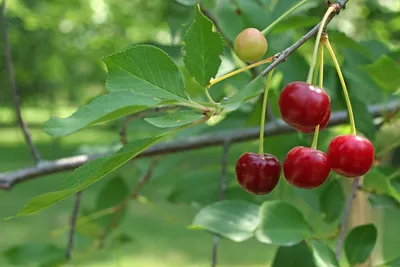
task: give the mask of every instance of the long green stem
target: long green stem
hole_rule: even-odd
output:
[[[212,79],[206,89],[209,89],[211,86],[228,78],[238,74],[242,72],[253,68],[259,66],[263,64],[269,63],[273,61],[274,57],[271,57],[267,58],[252,64],[247,66],[231,72],[220,77],[215,79]]]
[[[324,70],[324,53],[325,39],[322,43],[321,41],[320,52],[320,60],[319,81],[319,87],[322,88],[323,88]]]
[[[324,63],[324,41],[322,41],[320,46],[319,53],[319,87],[322,88],[323,88]],[[319,124],[315,129],[313,140],[311,148],[316,149],[317,149],[319,132]],[[315,75],[314,78],[316,78]]]
[[[264,131],[265,121],[267,102],[268,94],[271,81],[273,72],[275,70],[272,70],[269,74],[267,80],[264,92],[264,95],[262,108],[261,119],[260,128],[259,147],[258,153],[261,155],[265,152],[263,151],[264,143]]]
[[[205,94],[210,103],[214,105],[214,106],[218,106],[219,104],[215,102],[209,93],[209,92],[206,88],[205,93]]]
[[[311,83],[312,79],[312,77],[316,63],[320,41],[322,34],[324,28],[327,20],[331,13],[335,11],[335,7],[334,6],[330,6],[326,12],[321,22],[317,35],[317,37],[314,48],[312,60],[309,72],[308,74],[307,83]]]
[[[313,75],[312,84],[316,84],[317,83],[318,73],[319,70],[321,66],[321,57],[318,57],[317,60],[315,69]],[[321,51],[323,47],[324,46],[320,45],[319,48],[318,54],[320,55],[321,53]]]
[[[309,0],[303,0],[291,8],[281,16],[272,23],[262,31],[262,34],[265,36],[271,31],[273,27],[277,25],[278,23],[284,19],[298,8],[302,5],[308,1]]]
[[[349,119],[351,128],[351,134],[356,135],[356,128],[355,123],[354,116],[350,99],[346,84],[339,64],[334,52],[334,51],[328,39],[326,39],[325,44],[330,54],[335,66],[338,75],[342,86],[349,115]]]
[[[313,140],[311,148],[316,149],[317,149],[318,140],[319,134],[319,124],[315,129],[314,133]]]

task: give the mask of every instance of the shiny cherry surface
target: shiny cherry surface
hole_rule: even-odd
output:
[[[315,127],[302,127],[298,126],[296,127],[292,127],[299,132],[307,133],[309,134],[313,134],[315,131]],[[331,114],[331,112],[330,109],[328,114],[321,123],[319,129],[319,131],[322,131],[327,125],[329,121]]]
[[[278,184],[281,172],[281,165],[278,159],[274,155],[266,153],[262,155],[257,154],[248,152],[243,154],[238,160],[236,166],[236,174],[238,182],[245,190],[249,192],[254,194],[261,195],[266,194],[272,191],[276,186]]]
[[[332,140],[329,144],[327,154],[333,171],[340,175],[351,178],[357,177],[361,176],[365,174],[371,169],[374,159],[374,148],[371,142],[367,139],[363,137],[355,135],[339,135]]]
[[[310,130],[321,124],[328,115],[330,111],[330,98],[326,91],[316,86],[303,82],[293,82],[285,86],[280,95],[279,100],[279,108],[282,119],[294,128]]]
[[[295,186],[300,188],[309,189],[318,187],[324,183],[328,178],[331,168],[328,159],[327,155],[321,151],[307,147],[297,146],[289,151],[285,159],[283,167],[284,174],[287,181],[291,184]]]

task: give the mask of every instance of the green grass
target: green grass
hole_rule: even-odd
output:
[[[119,246],[111,243],[101,251],[93,248],[92,241],[80,232],[76,233],[76,242],[71,266],[88,267],[130,266],[151,267],[191,267],[210,266],[211,251],[213,239],[211,234],[205,231],[188,229],[197,210],[188,204],[173,205],[165,200],[165,193],[174,183],[173,177],[179,177],[180,172],[166,176],[161,172],[175,172],[170,166],[163,166],[160,174],[147,185],[143,193],[156,207],[132,201],[129,206],[127,215],[120,225],[120,233],[126,234],[133,238],[132,242]],[[67,232],[55,237],[50,234],[58,229],[68,226],[74,198],[70,198],[36,215],[0,222],[0,252],[12,247],[30,243],[36,244],[51,243],[64,250],[67,242]],[[103,128],[89,128],[67,137],[56,139],[49,137],[38,128],[32,129],[33,138],[44,158],[51,159],[78,154],[82,144],[93,146],[118,142],[118,132]],[[261,244],[253,239],[239,244],[221,239],[218,256],[219,267],[236,266],[249,267],[268,266],[275,254],[275,247]],[[0,218],[12,216],[32,198],[42,193],[58,190],[68,173],[47,176],[20,184],[9,191],[0,191]],[[14,170],[32,165],[32,160],[20,130],[14,127],[0,129],[0,171]],[[389,260],[397,255],[400,242],[398,234],[398,223],[400,219],[400,211],[388,210],[380,220],[378,216],[373,221],[379,221],[379,240],[382,250],[374,252]],[[107,177],[83,191],[82,210],[88,210],[93,208],[98,191],[112,177]],[[136,182],[138,170],[146,170],[141,164],[134,164],[135,168],[130,164],[123,169],[124,180],[132,187]],[[36,266],[42,255],[35,255],[24,267]],[[197,155],[204,165],[216,160],[211,156],[201,157],[201,153]],[[12,267],[0,253],[0,267]],[[32,118],[36,122],[42,122],[47,119],[43,115]],[[47,114],[45,111],[37,114]],[[242,148],[235,146],[234,150]],[[184,160],[189,156],[185,154]]]
[[[136,202],[130,202],[128,213],[121,225],[120,231],[132,237],[133,241],[120,247],[113,245],[106,247],[102,252],[96,251],[88,252],[90,245],[90,241],[82,235],[77,235],[73,266],[98,267],[114,266],[169,267],[180,267],[209,266],[212,244],[212,235],[204,231],[187,229],[197,209],[188,205],[174,205],[160,199],[153,200],[156,208]],[[66,233],[54,238],[50,235],[51,231],[67,226],[73,203],[73,198],[69,198],[37,215],[4,221],[0,221],[0,225],[2,232],[0,240],[0,250],[28,243],[33,243],[37,244],[50,242],[62,248],[66,246]],[[47,159],[76,154],[81,143],[92,145],[116,142],[118,137],[117,133],[105,130],[91,129],[83,131],[72,136],[56,140],[43,134],[39,129],[33,129],[32,134],[42,155]],[[30,199],[42,193],[59,189],[61,181],[67,174],[50,175],[17,185],[10,191],[0,191],[0,217],[4,218],[15,214]],[[263,245],[253,240],[244,243],[238,244],[222,239],[219,254],[219,266],[265,266],[271,259],[275,251],[274,247]],[[0,171],[11,170],[32,165],[32,160],[18,128],[7,128],[0,132]],[[96,194],[106,181],[106,179],[83,191],[83,209],[89,209],[93,206]],[[0,256],[0,266],[5,267],[10,266],[4,258]],[[157,191],[157,182],[151,185]],[[37,266],[34,258],[31,266]],[[135,181],[128,181],[133,185]],[[154,190],[151,188],[146,191]]]

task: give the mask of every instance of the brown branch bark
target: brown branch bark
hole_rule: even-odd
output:
[[[169,154],[204,148],[215,146],[223,145],[226,140],[230,139],[232,143],[238,143],[259,138],[259,126],[252,128],[245,128],[206,134],[181,140],[177,140],[172,142],[166,142],[157,144],[149,148],[139,155],[137,158],[141,158],[159,155]],[[53,161],[44,162],[36,166],[8,172],[0,173],[0,188],[5,189],[9,189],[19,183],[42,176],[49,174],[73,170],[78,167],[97,157],[102,155],[81,155],[78,156],[63,158]],[[267,123],[264,129],[265,136],[274,136],[282,134],[294,132],[295,130],[281,120],[275,122]],[[393,101],[386,104],[368,106],[369,113],[374,117],[381,117],[384,112],[390,112],[399,109],[400,105],[400,101]],[[348,115],[347,111],[337,111],[332,113],[331,118],[327,127],[348,123]]]
[[[76,223],[78,216],[81,200],[81,196],[82,192],[81,191],[75,194],[75,201],[73,210],[71,218],[70,229],[68,238],[68,242],[66,251],[65,256],[67,262],[70,260],[73,247],[74,243],[74,236],[76,227]]]
[[[10,44],[9,41],[7,27],[7,11],[6,0],[3,0],[1,9],[2,21],[2,32],[5,61],[9,81],[12,92],[13,100],[16,114],[19,125],[23,133],[25,140],[36,163],[39,163],[40,159],[39,153],[32,141],[30,132],[28,127],[24,121],[22,116],[21,111],[20,97],[18,92],[18,88],[16,84],[14,72],[13,63]]]

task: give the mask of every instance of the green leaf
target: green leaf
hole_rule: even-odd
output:
[[[398,257],[394,259],[384,263],[378,266],[379,267],[400,267],[400,257]]]
[[[107,208],[113,207],[121,203],[128,195],[130,190],[128,186],[122,178],[118,176],[112,179],[106,183],[99,193],[98,193],[95,205],[95,210],[93,211],[98,211],[103,210]],[[116,215],[111,213],[110,215],[104,216],[95,221],[105,227],[108,227]],[[126,207],[121,210],[120,220],[122,220],[124,215],[125,215]]]
[[[286,19],[275,26],[272,31],[274,33],[286,32],[290,30],[301,29],[311,27],[318,24],[321,20],[319,17],[309,16],[293,16]]]
[[[154,46],[146,45],[134,45],[120,52],[114,53],[104,58],[108,71],[106,86],[109,91],[131,90],[139,94],[145,95],[157,99],[175,101],[188,101],[184,91],[184,87],[183,78],[178,68],[171,58],[162,50]]]
[[[344,246],[346,255],[348,260],[351,265],[360,264],[366,261],[370,255],[375,245],[377,238],[377,228],[372,224],[366,224],[368,225],[363,225],[352,229],[346,238]]]
[[[291,246],[300,242],[310,236],[310,227],[305,220],[302,213],[290,203],[283,201],[268,201],[263,203],[260,209],[260,224],[256,231],[256,237],[260,242],[270,244],[282,246]]]
[[[309,267],[316,267],[313,260],[313,256],[310,250],[307,246],[305,242],[302,242],[296,245],[287,247],[279,247],[278,251],[272,264],[272,267],[290,267],[294,266]]]
[[[395,61],[386,55],[382,55],[377,61],[372,64],[362,66],[362,69],[374,80],[377,85],[381,87],[381,89],[387,93],[393,93],[397,91],[400,87],[400,68]]]
[[[220,174],[214,169],[209,170],[205,169],[199,169],[191,172],[186,175],[182,174],[176,182],[173,189],[169,195],[168,200],[174,203],[191,203],[195,202],[203,204],[210,204],[216,201],[217,199],[219,187],[219,178]],[[197,190],[193,190],[194,187]]]
[[[205,87],[209,84],[211,78],[215,77],[221,64],[220,54],[222,55],[224,48],[224,43],[221,35],[217,32],[213,32],[213,23],[201,13],[199,6],[196,6],[196,11],[193,23],[184,36],[185,45],[184,46],[186,53],[184,57],[184,62],[186,67],[189,72],[199,83],[201,85]]]
[[[385,195],[391,195],[392,189],[394,189],[391,185],[388,176],[383,173],[382,172],[379,168],[375,167],[374,167],[364,176],[363,187],[364,188],[369,192],[378,193],[376,194]]]
[[[321,204],[320,195],[319,197],[315,190],[302,189],[300,188],[294,187],[293,190],[296,194],[297,195],[306,202],[308,206],[317,211],[321,210],[320,209]]]
[[[236,7],[228,0],[218,0],[216,7],[213,12],[214,16],[218,19],[219,27],[229,41],[234,42],[236,37],[246,26],[244,22],[243,18],[236,13]]]
[[[182,126],[192,123],[199,120],[203,118],[204,116],[203,114],[193,110],[181,110],[173,113],[160,116],[151,118],[145,118],[145,121],[157,127],[162,128],[168,128]]]
[[[53,117],[44,124],[44,131],[50,135],[59,137],[68,135],[86,127],[92,124],[113,120],[124,116],[133,113],[158,105],[162,101],[156,98],[136,93],[135,91],[122,90],[103,95],[95,99],[85,106],[80,108],[70,116],[65,118],[59,118]]]
[[[10,264],[15,265],[30,266],[35,263],[38,264],[42,264],[51,261],[56,261],[58,262],[64,260],[64,249],[59,248],[51,244],[37,243],[28,243],[25,244],[9,248],[3,252],[4,257],[7,259]]]
[[[166,134],[165,133],[158,136],[139,140],[132,141],[120,149],[117,153],[102,157],[89,162],[74,171],[69,178],[69,188],[60,191],[56,191],[42,194],[32,199],[13,217],[7,218],[10,219],[15,217],[26,216],[36,214],[42,211],[50,206],[71,196],[96,182],[108,174],[114,171],[146,149]]]
[[[335,43],[340,44],[340,47],[344,47],[349,48],[360,53],[365,56],[369,58],[372,56],[368,48],[355,40],[346,35],[345,33],[333,30],[329,32],[329,35],[332,40],[335,40]]]
[[[131,236],[130,235],[125,233],[121,233],[114,237],[111,243],[112,246],[115,247],[123,245],[126,245],[131,243],[135,241],[135,239]]]
[[[199,0],[174,0],[178,3],[186,6],[192,6],[196,4]]]
[[[244,87],[244,88],[237,93],[221,104],[221,106],[227,110],[232,111],[237,110],[242,104],[248,100],[257,96],[264,90],[264,84],[263,77],[257,77],[257,78]]]
[[[339,264],[336,258],[335,254],[329,246],[325,244],[320,241],[315,240],[311,240],[307,242],[312,246],[312,248],[314,261],[317,266],[320,267],[337,267],[340,265]]]
[[[368,199],[371,205],[375,207],[382,208],[390,208],[399,209],[400,207],[400,203],[394,198],[390,196],[384,195],[371,194]]]
[[[327,223],[331,223],[338,219],[341,215],[344,206],[345,200],[345,196],[342,188],[340,184],[336,179],[332,179],[332,180],[323,190],[320,194],[319,200],[320,204],[321,210],[325,215],[325,220]]]
[[[369,112],[367,106],[364,101],[360,101],[355,95],[354,97],[352,93],[350,93],[350,95],[352,107],[354,114],[354,118],[356,122],[356,128],[361,132],[368,138],[371,140],[374,140],[376,135],[377,129],[374,123],[372,115]]]
[[[258,206],[254,204],[243,201],[220,201],[205,207],[195,216],[193,223],[194,226],[203,228],[233,241],[238,242],[244,241],[252,237],[253,233],[257,226],[259,221],[258,216]]]
[[[257,1],[239,0],[238,0],[234,2],[236,4],[238,9],[241,11],[241,15],[242,19],[246,22],[246,26],[261,29],[265,28],[265,26],[269,24],[270,20],[270,16],[263,9]]]

